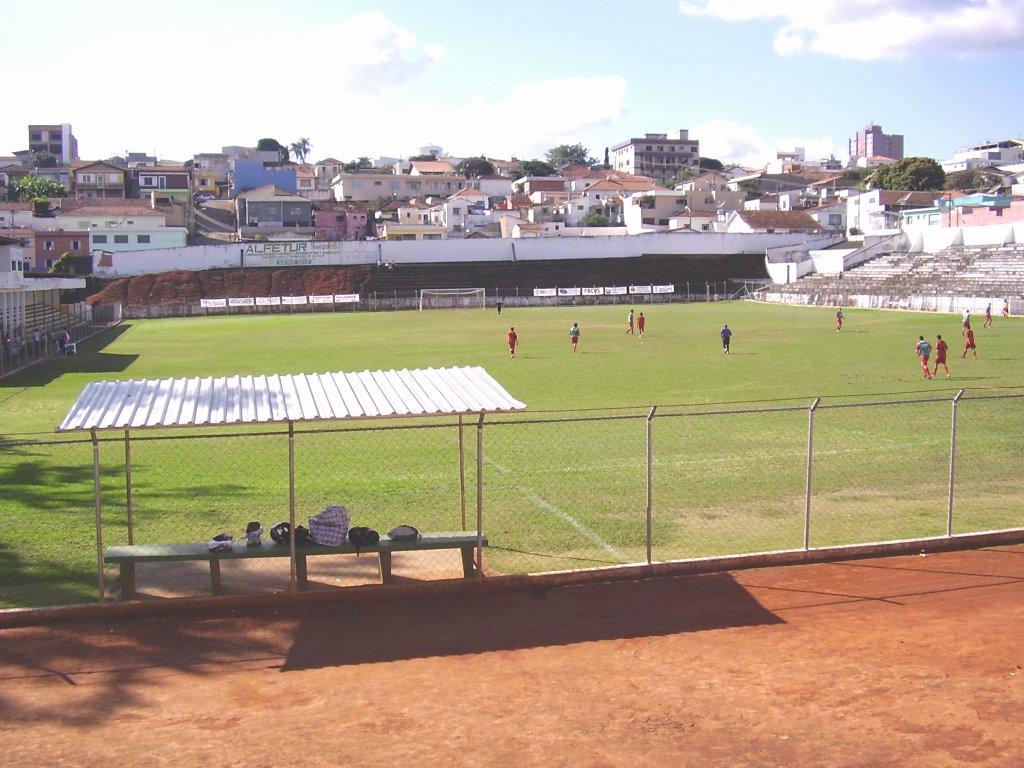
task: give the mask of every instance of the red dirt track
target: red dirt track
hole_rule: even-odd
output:
[[[963,551],[557,587],[415,594],[383,588],[378,598],[184,613],[126,619],[102,618],[0,630],[0,753],[7,768],[44,765],[247,766],[633,766],[900,766],[906,768],[1024,766],[1024,545]]]

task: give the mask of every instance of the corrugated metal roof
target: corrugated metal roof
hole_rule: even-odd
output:
[[[514,398],[481,367],[463,367],[337,373],[191,378],[151,380],[99,381],[87,385],[56,431],[186,427],[326,420],[360,419],[517,411],[527,406]]]

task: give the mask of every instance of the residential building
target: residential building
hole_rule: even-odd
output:
[[[717,231],[729,233],[773,233],[814,232],[822,230],[821,224],[805,211],[734,211],[724,214],[724,221],[720,221]]]
[[[410,175],[418,176],[423,175],[455,175],[455,171],[453,166],[450,162],[443,160],[437,160],[433,161],[411,161]]]
[[[675,186],[676,191],[682,193],[685,198],[685,206],[694,211],[740,210],[747,197],[746,191],[732,186],[730,177],[724,173],[716,171],[707,171],[690,178]]]
[[[276,187],[293,194],[297,192],[297,171],[294,166],[266,165],[262,159],[235,160],[233,167],[232,185],[230,191],[230,197],[236,197],[244,192],[270,186]]]
[[[901,213],[906,210],[933,207],[941,193],[935,192],[916,192],[893,190],[881,190],[875,189],[857,195],[851,194],[847,200],[847,226],[851,231],[857,230],[864,234],[875,234],[898,231],[901,223]]]
[[[386,196],[395,199],[410,199],[416,197],[447,197],[469,185],[465,176],[457,175],[421,175],[417,176],[380,173],[340,173],[331,181],[335,200],[349,202],[370,202]]]
[[[904,135],[891,134],[885,134],[880,125],[871,123],[849,140],[850,165],[858,165],[860,160],[869,158],[878,157],[888,158],[893,161],[904,159]]]
[[[1016,139],[1008,139],[999,141],[987,142],[957,149],[952,159],[943,161],[940,164],[944,171],[948,173],[989,166],[1012,165],[1024,163],[1024,140]]]
[[[330,190],[333,178],[342,172],[344,163],[332,157],[330,157],[319,161],[314,164],[314,172],[317,182],[317,188]]]
[[[73,163],[70,178],[71,186],[70,193],[72,197],[87,198],[115,198],[122,199],[126,198],[127,183],[125,170],[103,162],[86,162]]]
[[[157,208],[150,202],[136,199],[108,200],[63,199],[53,218],[46,219],[45,229],[41,228],[36,218],[37,237],[46,235],[48,231],[89,232],[89,252],[103,251],[116,252],[182,247],[188,244],[188,234],[185,226],[168,223],[168,212],[175,212],[180,220],[184,206]]]
[[[42,152],[52,154],[64,165],[68,166],[78,160],[78,148],[77,141],[73,134],[71,125],[66,123],[56,125],[32,124],[28,125],[28,144],[30,153]]]
[[[488,204],[488,196],[479,190],[467,188],[459,191],[434,205],[430,210],[429,220],[432,224],[444,226],[449,235],[463,236],[490,225],[491,219]]]
[[[57,230],[38,230],[33,233],[34,245],[34,262],[32,266],[32,272],[48,272],[66,252],[73,257],[87,258],[90,254],[90,231],[86,230],[77,231]]]
[[[673,184],[691,170],[699,167],[699,141],[689,138],[687,130],[679,130],[669,134],[649,133],[641,138],[632,138],[610,147],[612,167],[615,170],[648,177],[663,185]]]
[[[128,169],[130,184],[131,197],[145,198],[151,193],[157,191],[174,199],[187,200],[190,196],[191,182],[189,169],[182,165],[173,166],[163,165],[137,165]]]
[[[684,232],[713,232],[720,217],[718,211],[702,210],[685,210],[669,218],[669,230]]]
[[[325,240],[361,240],[367,237],[368,212],[365,205],[354,203],[318,202],[313,205],[314,227],[314,238]]]
[[[244,240],[259,236],[269,239],[309,239],[313,237],[315,226],[312,201],[291,191],[272,184],[268,184],[242,193],[235,198],[239,237]]]

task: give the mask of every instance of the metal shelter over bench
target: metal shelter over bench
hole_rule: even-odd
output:
[[[299,422],[326,422],[375,419],[450,416],[458,416],[461,502],[465,515],[464,417],[477,415],[477,517],[478,557],[483,545],[481,480],[482,472],[481,427],[485,414],[521,411],[528,407],[513,397],[481,367],[462,367],[328,373],[101,381],[86,385],[58,428],[57,432],[89,432],[92,438],[96,528],[98,587],[101,603],[105,594],[99,432],[121,431],[124,435],[129,543],[134,543],[131,498],[131,430],[217,427],[235,425],[284,424],[289,428],[289,518],[293,531],[296,523],[294,425]],[[297,588],[295,542],[291,537],[291,588]]]

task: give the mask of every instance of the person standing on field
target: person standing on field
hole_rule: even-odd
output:
[[[937,374],[939,365],[942,365],[945,371],[946,377],[950,378],[950,372],[948,368],[946,360],[948,347],[947,343],[942,338],[939,334],[935,346],[935,359],[933,377]]]
[[[515,357],[515,352],[518,338],[514,327],[511,327],[507,335],[510,355],[511,359]]]
[[[572,351],[574,352],[576,351],[580,336],[580,330],[577,323],[573,323],[572,327],[570,329],[569,334],[571,343]]]
[[[1009,308],[1009,301],[1006,297],[1003,302],[1002,315],[1004,318],[1008,318],[1010,313]]]
[[[931,346],[929,342],[925,340],[923,336],[920,336],[915,346],[915,351],[919,358],[925,378],[931,379],[932,375],[929,366],[929,360],[931,353]]]
[[[503,302],[499,299],[496,303],[496,305],[497,315],[500,316],[502,312]]]
[[[840,332],[843,324],[844,316],[842,309],[841,308],[837,310],[835,317],[836,327],[836,332]]]
[[[646,321],[643,312],[640,312],[637,318],[637,331],[640,338],[644,336]]]
[[[720,332],[724,354],[730,354],[730,347],[732,332],[725,323]]]
[[[983,327],[991,327],[992,323],[991,302],[989,302],[986,307],[985,312],[985,318],[983,323]]]
[[[627,334],[634,334],[634,311],[632,308],[628,313],[627,320],[628,326],[625,332]]]
[[[974,333],[968,325],[963,332],[965,339],[965,345],[962,354],[962,358],[966,358],[966,355],[969,349],[973,352],[973,357],[977,360],[977,356]]]

